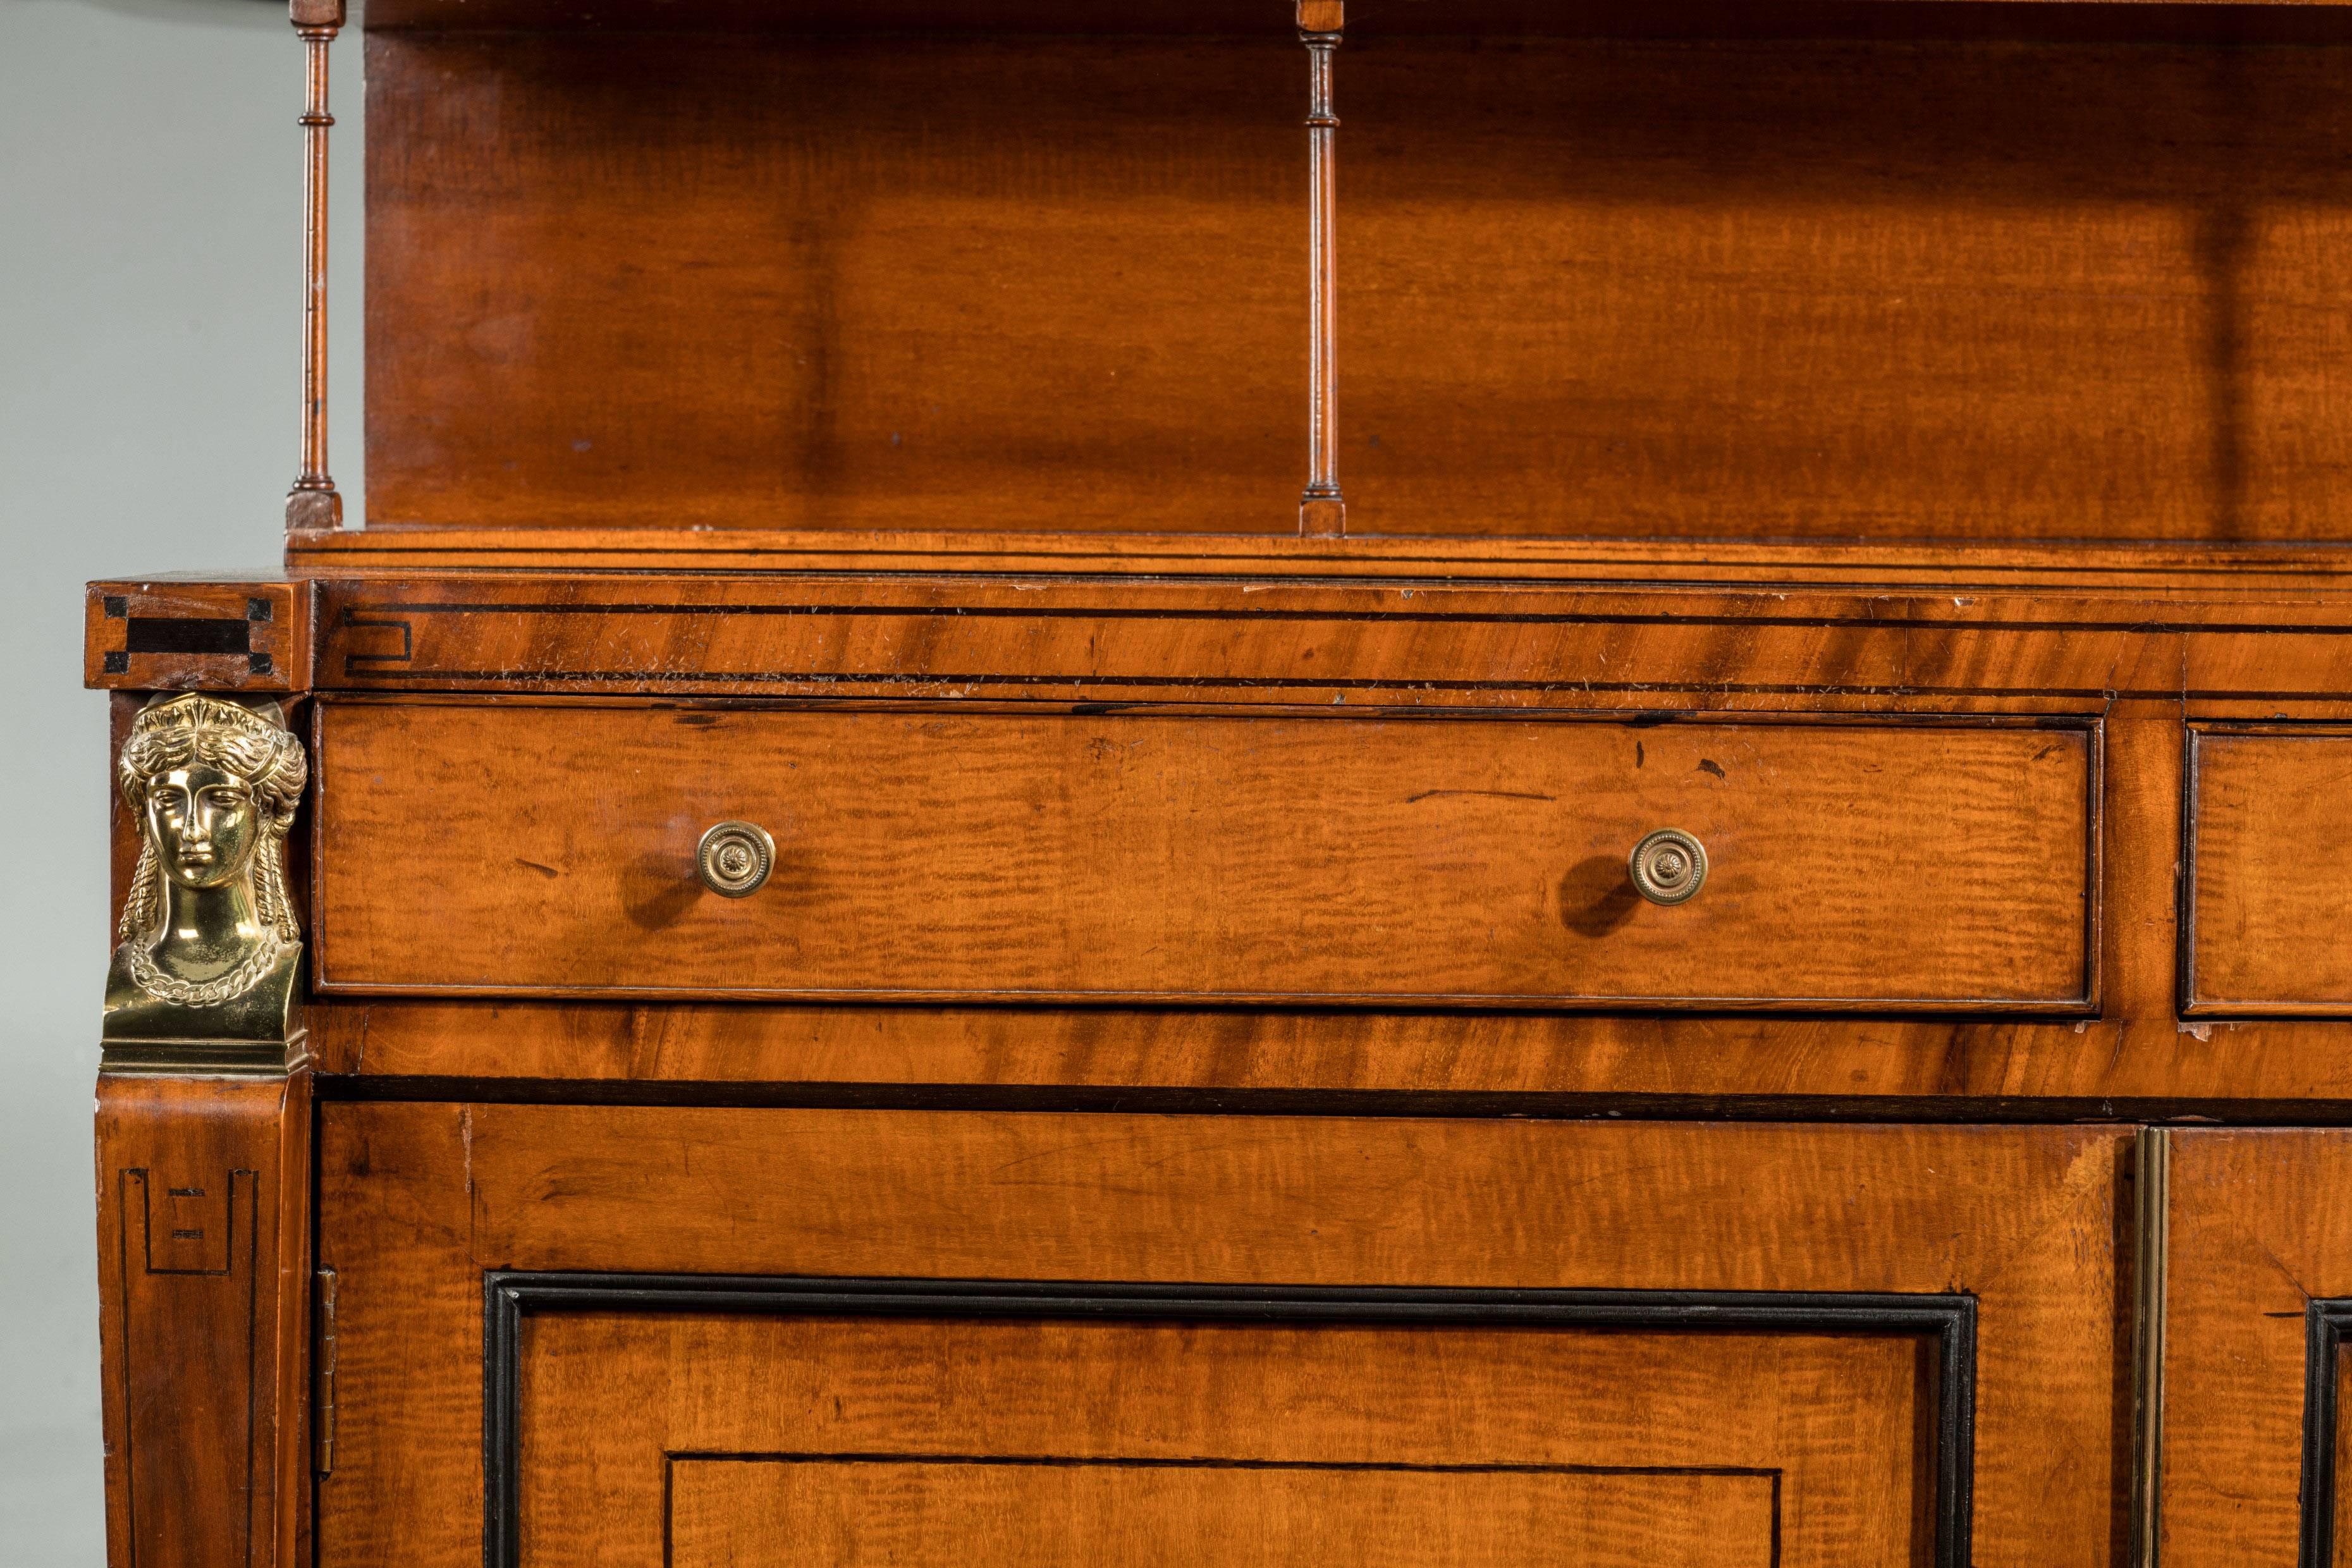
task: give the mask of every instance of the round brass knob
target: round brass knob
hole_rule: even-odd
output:
[[[1629,875],[1636,889],[1651,902],[1670,906],[1686,901],[1698,894],[1707,876],[1708,863],[1706,849],[1695,837],[1678,829],[1666,828],[1652,832],[1640,840],[1629,858]]]
[[[774,845],[770,834],[754,823],[731,819],[713,825],[700,838],[696,855],[698,878],[709,890],[729,898],[743,898],[758,890],[768,878],[774,861]]]

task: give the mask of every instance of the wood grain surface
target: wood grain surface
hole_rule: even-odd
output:
[[[1616,1568],[1650,1564],[1763,1568],[1773,1561],[1769,1478],[1564,1474],[1503,1478],[1475,1471],[1458,1477],[1352,1471],[1117,1470],[1061,1467],[977,1468],[965,1465],[848,1468],[838,1478],[818,1468],[682,1460],[675,1466],[669,1518],[673,1561],[682,1568],[783,1568],[815,1549],[837,1563],[863,1561],[866,1552],[902,1562],[979,1561],[1026,1568],[1067,1563],[1072,1553],[1155,1568],[1312,1558],[1326,1552],[1368,1565],[1570,1563]]]
[[[1764,1568],[1774,1561],[1770,1478],[1562,1473],[1524,1476],[1226,1468],[1131,1471],[1058,1466],[865,1465],[838,1468],[681,1460],[674,1467],[668,1535],[678,1568],[783,1568],[814,1549],[834,1563],[977,1561],[1028,1568],[1087,1559],[1156,1568],[1337,1556],[1372,1566],[1574,1563],[1611,1568],[1674,1564]]]
[[[2347,35],[2341,7],[2302,0],[2219,0],[2213,4],[2110,6],[2017,3],[2013,0],[1940,0],[1922,6],[1875,0],[1779,0],[1769,7],[1721,0],[1463,0],[1450,5],[1374,5],[1346,19],[1350,42],[1392,37],[1755,38],[1906,41],[2277,43],[2341,41]],[[703,28],[848,36],[908,33],[1192,37],[1200,35],[1293,38],[1299,8],[1294,0],[1132,0],[1113,8],[1085,0],[633,0],[584,12],[553,0],[379,0],[362,18],[371,30],[552,28],[561,31],[625,33]],[[1308,0],[1327,16],[1343,10],[1339,0]]]
[[[2096,712],[2117,698],[2163,699],[2221,717],[2352,713],[2352,600],[2332,576],[2231,586],[2213,576],[2155,574],[2137,585],[2067,584],[2059,569],[2027,585],[1969,581],[1798,584],[1760,565],[1750,582],[1697,584],[1665,582],[1680,563],[1652,561],[1650,582],[1593,583],[1556,563],[1542,583],[1433,582],[1441,563],[1423,560],[1404,581],[1168,581],[1138,561],[1113,582],[1070,571],[588,574],[588,557],[563,570],[331,579],[321,586],[321,689],[937,700],[1297,703],[1301,705],[1595,707],[1656,712],[1692,709],[1844,707]]]
[[[2352,1217],[2328,1196],[2352,1179],[2352,1135],[2337,1130],[2180,1130],[2173,1134],[2163,1561],[2175,1567],[2297,1563],[2305,1432],[2305,1308],[2312,1300],[2352,1297]],[[2344,1496],[2340,1479],[2321,1492]]]
[[[747,1005],[320,998],[310,1010],[315,1052],[351,1092],[699,1098],[738,1101],[815,1097],[1115,1104],[1160,1090],[1192,1105],[1330,1107],[1399,1105],[1487,1112],[1555,1110],[1699,1114],[1714,1100],[1810,1102],[1827,1114],[2014,1116],[2155,1114],[2172,1105],[2204,1114],[2315,1114],[2352,1097],[2352,1067],[2327,1026],[2281,1022],[2182,1024],[2174,1016],[2182,742],[2173,705],[2130,701],[2105,720],[2100,1016],[2072,1021],[1412,1012],[1354,1016],[1314,1011]]]
[[[319,728],[317,979],[327,992],[687,993],[918,997],[1611,1003],[1673,1005],[2061,1009],[2089,1005],[2097,732],[2078,725],[1444,723],[1339,718],[971,717],[651,711],[628,708],[365,706],[331,708]],[[777,868],[763,889],[740,900],[708,894],[694,879],[696,840],[723,819],[752,819],[776,837]],[[1646,833],[1671,826],[1697,835],[1713,868],[1688,904],[1656,907],[1630,886],[1626,858]],[[420,904],[383,899],[380,872],[390,865],[434,895]]]
[[[103,580],[89,584],[85,600],[84,683],[88,688],[142,691],[196,689],[273,695],[306,690],[313,666],[311,584],[257,572],[249,577],[205,578],[184,574],[149,580]]]
[[[1506,579],[1519,586],[1560,580],[1907,584],[1969,590],[2001,584],[2082,589],[2124,586],[2178,602],[2200,590],[2231,595],[2282,587],[2342,589],[2352,557],[2344,545],[2185,542],[1658,540],[1349,536],[1341,539],[1225,533],[1176,535],[985,531],[679,530],[650,524],[622,528],[377,527],[291,533],[286,557],[291,574],[348,577],[488,567],[666,572],[759,568],[823,572],[1128,575],[1357,578]],[[1954,8],[1970,0],[1937,0]]]
[[[793,1562],[1210,1564],[1340,1560],[1386,1565],[1912,1563],[1925,1500],[1919,1342],[1905,1336],[1656,1334],[1566,1330],[728,1318],[562,1313],[528,1321],[523,1398],[525,1560],[550,1568],[657,1556],[666,1524],[676,1562],[751,1564]]]
[[[2336,1121],[2352,1100],[2352,1059],[2337,1047],[2340,1026],[2322,1020],[2177,1018],[2184,733],[2172,703],[2117,703],[2106,721],[2099,1016],[2072,1023],[2017,1020],[1511,1013],[1334,1013],[1144,1008],[1019,1008],[500,1002],[357,996],[312,1004],[313,1048],[343,1093],[488,1093],[739,1102],[1026,1102],[1030,1105],[1108,1105],[1139,1096],[1184,1107],[1414,1107],[1483,1114],[1596,1114],[1636,1097],[1656,1115],[1770,1112],[1873,1117],[2196,1117]]]
[[[97,1099],[97,1251],[109,1562],[121,1568],[299,1568],[310,1561],[308,1450],[311,1110],[308,1072],[288,1078],[235,1080],[100,1076]]]
[[[2336,1382],[2336,1434],[2335,1452],[2339,1458],[2339,1474],[2332,1479],[2328,1489],[2332,1495],[2335,1542],[2352,1543],[2352,1487],[2342,1483],[2340,1457],[2352,1456],[2352,1442],[2347,1442],[2347,1428],[2352,1428],[2352,1398],[2347,1398],[2347,1390],[2352,1390],[2352,1358],[2347,1358],[2339,1348],[2335,1373]],[[2338,1556],[2343,1553],[2343,1546],[2338,1546]]]
[[[498,37],[376,33],[369,37],[368,456],[372,515],[396,521],[615,521],[627,513],[722,527],[785,520],[833,527],[949,511],[1006,524],[1055,509],[1110,529],[1200,527],[1239,508],[1292,532],[1305,458],[1303,68],[1295,43],[1254,48],[1213,41],[831,42],[657,36],[611,47],[541,34]]]
[[[2351,457],[2329,397],[2331,255],[2348,237],[2336,153],[2352,132],[2352,53],[2336,45],[2234,51],[2170,45],[1383,38],[1376,24],[1351,29],[1337,85],[1349,148],[1339,193],[1341,452],[1352,529],[1374,533],[1945,539],[2344,540],[2352,534],[2333,476]],[[380,31],[370,35],[369,479],[376,519],[433,524],[1290,531],[1305,462],[1306,188],[1299,51],[1285,37],[1073,38]]]
[[[2218,1015],[2300,1014],[2341,1016],[2352,1012],[2352,957],[2335,936],[2352,917],[2352,844],[2344,833],[2347,785],[2352,784],[2352,732],[2332,727],[2201,729],[2191,733],[2189,822],[2191,923],[2186,949],[2182,997],[2189,1012]]]
[[[2106,1563],[2123,1538],[2116,1493],[2124,1460],[2117,1181],[2129,1134],[2112,1129],[1869,1128],[830,1112],[338,1104],[324,1108],[320,1256],[341,1280],[338,1460],[319,1493],[325,1559],[446,1568],[480,1561],[484,1268],[857,1276],[1715,1290],[1970,1292],[1979,1300],[1974,1535],[1979,1563]],[[672,1397],[599,1402],[640,1422],[747,1423],[761,1443],[822,1414],[778,1382],[774,1399],[730,1398],[728,1343],[781,1345],[800,1330],[722,1327],[701,1318],[648,1329],[664,1356],[549,1358],[533,1377],[625,1380],[681,1369]],[[1694,1412],[1740,1385],[1784,1376],[1769,1339],[1723,1340],[1713,1355],[1633,1336],[1622,1366],[1656,1369],[1663,1381],[1596,1379],[1593,1409],[1639,1411],[1643,1388]],[[1822,1362],[1800,1343],[1784,1366],[1799,1382],[1838,1364],[1886,1392],[1861,1402],[1791,1400],[1767,1449],[1900,1409],[1900,1368],[1834,1349]],[[1406,1358],[1419,1387],[1477,1376],[1473,1357]],[[1515,1357],[1601,1356],[1600,1342],[1535,1334]],[[1726,1406],[1729,1439],[1766,1416],[1769,1394]],[[1623,1426],[1623,1444],[1675,1447],[1687,1426]],[[1423,1423],[1415,1443],[1467,1442],[1477,1428]],[[1882,1450],[1874,1473],[1891,1478],[1911,1460]],[[1276,1377],[1285,1357],[1234,1352]],[[1498,1411],[1541,1409],[1501,1386]],[[1324,1366],[1301,1348],[1295,1377]]]
[[[305,878],[320,1083],[315,1260],[338,1269],[332,1459],[308,1440],[313,1081],[101,1080],[97,1206],[110,1555],[119,1568],[469,1568],[486,1556],[484,1275],[503,1270],[1964,1298],[1976,1303],[1974,1561],[2093,1568],[2128,1552],[2130,1118],[2352,1121],[2340,786],[2352,743],[2352,527],[2336,259],[2352,238],[2352,7],[1634,4],[1359,7],[1338,61],[1339,442],[1354,540],[1289,540],[1307,461],[1307,81],[1287,0],[1037,3],[383,0],[369,37],[368,459],[376,529],[289,536],[287,573],[92,584],[82,650],[120,736],[143,692],[193,687],[322,698]],[[597,1311],[529,1317],[519,1333],[521,1542],[535,1566],[805,1561],[1924,1563],[1940,1410],[1916,1333]],[[2173,1141],[2161,1551],[2167,1567],[2292,1562],[2315,1519],[2352,1520],[2332,1462],[2307,1475],[2306,1312],[2352,1294],[2352,1131],[2183,1129]],[[772,886],[740,904],[697,890],[694,837],[721,816],[763,821],[783,851]],[[1710,886],[1680,910],[1641,903],[1622,877],[1634,838],[1672,825],[1708,844]],[[114,814],[117,899],[136,837]]]

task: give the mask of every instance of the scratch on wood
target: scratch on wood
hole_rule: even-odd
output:
[[[1495,790],[1460,789],[1434,789],[1422,792],[1406,797],[1406,804],[1412,804],[1432,798],[1457,796],[1468,796],[1554,802],[1558,799],[1552,795]]]

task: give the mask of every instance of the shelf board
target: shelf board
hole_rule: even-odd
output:
[[[1370,536],[1323,539],[1239,534],[1138,534],[637,529],[632,530],[381,528],[297,533],[289,537],[287,568],[300,575],[332,575],[487,571],[1045,574],[1060,575],[1245,576],[1722,583],[1870,584],[2205,592],[2352,592],[2352,543],[2194,545],[2046,542],[1979,545],[1890,542],[1469,538]]]
[[[2201,5],[2132,0],[1358,0],[1347,13],[1350,43],[1428,36],[1666,38],[1859,38],[1865,39],[2294,43],[2352,40],[2352,4],[2318,0],[2211,0]],[[363,12],[366,29],[617,31],[714,30],[845,35],[1292,36],[1291,0],[371,0]]]

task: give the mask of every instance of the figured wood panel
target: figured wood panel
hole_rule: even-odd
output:
[[[1377,1568],[1440,1563],[1449,1568],[1573,1563],[1592,1568],[1765,1567],[1774,1562],[1770,1478],[1372,1470],[1342,1467],[1297,1468],[1076,1467],[1055,1461],[988,1465],[822,1460],[789,1463],[694,1460],[674,1466],[668,1530],[677,1568],[785,1568],[808,1562],[986,1563],[1014,1568],[1047,1568],[1078,1560],[1160,1568],[1339,1559]]]
[[[348,705],[328,710],[320,728],[319,976],[328,990],[683,991],[782,994],[1266,998],[2050,1008],[2085,1002],[2096,731],[2080,725],[1618,724],[1301,718],[924,716],[553,707]],[[759,821],[778,845],[770,885],[741,900],[705,893],[693,875],[696,841],[714,822]],[[1627,882],[1626,857],[1645,833],[1666,826],[1696,834],[1711,857],[1706,886],[1687,904],[1650,905]],[[383,896],[381,867],[434,892],[430,910]]]
[[[2345,791],[2352,783],[2352,733],[2323,728],[2299,731],[2277,728],[2251,732],[2192,731],[2189,781],[2191,901],[2183,992],[2191,1012],[2352,1014],[2352,952],[2339,936],[2352,918],[2352,836],[2345,832]]]
[[[2347,1561],[2345,1534],[2336,1529],[2334,1553],[2314,1551],[2340,1519],[2348,1450],[2338,1438],[2331,1464],[2307,1473],[2326,1400],[2313,1397],[2343,1377],[2334,1357],[2315,1369],[2307,1363],[2314,1307],[2352,1297],[2352,1211],[2332,1198],[2352,1182],[2352,1134],[2340,1131],[2212,1129],[2172,1132],[2163,1561],[2172,1568],[2299,1563],[2313,1568]]]
[[[2119,550],[2086,559],[2079,571],[2050,552],[1969,563],[1915,555],[1875,574],[1860,556],[1820,569],[1758,553],[1710,565],[1687,547],[1637,564],[1629,547],[1541,556],[1459,541],[1451,553],[1397,553],[1349,540],[1344,557],[1154,553],[1044,555],[946,561],[917,552],[751,548],[737,555],[646,555],[641,536],[612,555],[457,551],[434,567],[336,577],[321,585],[320,686],[347,690],[950,700],[1291,703],[1307,706],[1721,710],[2101,712],[2117,700],[2162,701],[2214,717],[2340,716],[2352,709],[2352,600],[2315,551],[2305,578],[2270,574],[2252,552],[2216,558],[2199,570],[2158,557],[2135,574]],[[1536,581],[1301,581],[1310,568],[1366,577],[1390,565],[1412,574],[1527,571]],[[1202,579],[1222,563],[1241,579]],[[434,530],[373,536],[430,541]],[[513,564],[496,575],[457,569]]]
[[[2345,104],[2352,55],[2337,47],[2237,52],[2152,47],[1491,42],[1444,54],[1421,39],[1381,43],[1377,20],[1352,33],[1342,71],[1343,455],[1351,529],[1370,532],[2127,539],[2343,538],[2351,523],[2326,473],[2351,455],[2328,426],[2328,367],[2338,355],[2317,311],[2331,290],[2318,256],[2352,235],[2332,151],[2352,130]]]
[[[308,1072],[288,1078],[196,1079],[101,1074],[97,1089],[97,1258],[109,1562],[120,1568],[294,1568],[308,1562],[307,1402],[311,1111]]]
[[[674,1549],[700,1533],[751,1565],[790,1549],[829,1563],[1363,1562],[1381,1563],[1907,1563],[1929,1553],[1933,1383],[1923,1377],[1923,1342],[1906,1335],[1634,1333],[1525,1328],[919,1321],[561,1312],[527,1319],[523,1359],[523,1560],[539,1568],[620,1560],[658,1546],[667,1517]]]
[[[449,1568],[481,1562],[485,1268],[1463,1289],[1967,1293],[1977,1299],[1975,1560],[2089,1567],[2112,1562],[2127,1433],[2121,1397],[2116,1183],[2128,1137],[2109,1128],[1868,1128],[721,1110],[336,1103],[325,1111],[320,1247],[341,1279],[337,1464],[320,1488],[321,1561]],[[662,1444],[698,1432],[736,1452],[811,1452],[807,1431],[845,1422],[843,1452],[887,1422],[945,1452],[956,1424],[1055,1425],[1100,1456],[1179,1455],[1188,1422],[1217,1427],[1218,1401],[1297,1397],[1327,1425],[1268,1426],[1251,1435],[1440,1460],[1478,1442],[1525,1448],[1549,1431],[1601,1466],[1689,1463],[1693,1443],[1753,1455],[1870,1455],[1831,1491],[1870,1506],[1820,1515],[1820,1528],[1869,1540],[1923,1462],[1909,1443],[1916,1341],[1846,1335],[1525,1332],[1467,1344],[1433,1330],[1363,1377],[1366,1358],[1324,1324],[1157,1329],[1186,1348],[1110,1386],[1068,1337],[1108,1325],[956,1327],[924,1357],[906,1320],[859,1321],[866,1358],[850,1357],[837,1322],[667,1311],[653,1316],[548,1313],[525,1319],[525,1429],[533,1397],[584,1400],[604,1418],[553,1423],[542,1479],[657,1497]],[[611,1561],[636,1561],[635,1515],[612,1511]],[[832,1403],[821,1376],[846,1364],[871,1368]],[[1580,1399],[1536,1398],[1573,1377]]]
[[[1522,589],[1550,581],[1853,583],[1963,589],[2060,584],[2078,597],[2084,589],[2141,589],[2186,605],[2265,589],[2340,585],[2352,557],[2341,545],[2147,543],[1567,539],[1423,536],[1069,535],[1046,532],[837,531],[751,529],[692,532],[647,526],[622,529],[387,528],[291,531],[287,560],[295,570],[370,577],[480,566],[734,572],[751,566],[857,573],[911,569],[935,574],[951,555],[953,571],[1036,574],[1062,571],[1166,580],[1226,576],[1423,579],[1430,589],[1453,580],[1507,579]]]
[[[369,37],[368,455],[371,511],[384,521],[740,525],[783,521],[835,528],[943,516],[964,527],[1057,515],[1111,531],[1147,527],[1296,531],[1306,331],[1297,44],[1154,40],[1029,42],[376,34]]]
[[[2352,1457],[2352,1440],[2347,1440],[2347,1434],[2352,1434],[2352,1358],[2338,1347],[2333,1374],[2336,1384],[2336,1438],[2334,1453],[2337,1458],[2336,1471],[2329,1482],[2334,1535],[2334,1556],[2338,1565],[2352,1558],[2352,1488],[2343,1471],[2346,1459]]]
[[[2118,701],[2102,721],[2101,1016],[2087,1019],[1806,1017],[1778,1015],[1200,1009],[835,1005],[812,1010],[745,1003],[332,998],[312,1004],[312,1050],[356,1092],[416,1096],[535,1092],[516,1080],[572,1080],[569,1094],[646,1100],[1351,1110],[1548,1114],[1795,1114],[1808,1102],[1834,1098],[1839,1116],[2137,1118],[2195,1112],[2309,1118],[2352,1098],[2352,1057],[2334,1047],[2335,1024],[2282,1020],[2182,1027],[2177,1014],[2182,750],[2177,703]]]
[[[1365,17],[1339,60],[1340,476],[1360,533],[1852,539],[2346,540],[2352,531],[2332,477],[2352,456],[2330,402],[2332,256],[2352,237],[2336,152],[2352,135],[2352,49],[1895,41],[1665,42],[1398,37]],[[1273,26],[1264,37],[1070,39],[382,32],[370,36],[369,471],[379,520],[436,524],[1293,531],[1305,458],[1305,62]]]
[[[336,582],[324,591],[326,683],[344,689],[900,699],[1294,703],[1297,705],[1617,707],[1654,714],[1692,707],[1861,708],[2059,707],[2096,712],[2120,694],[2181,698],[2189,683],[2265,699],[2336,693],[2352,682],[2352,654],[2331,623],[2344,612],[2244,602],[2176,609],[2146,591],[2088,604],[2078,595],[1611,585],[1090,583],[1064,576],[837,579],[749,574],[431,578],[390,584]]]

